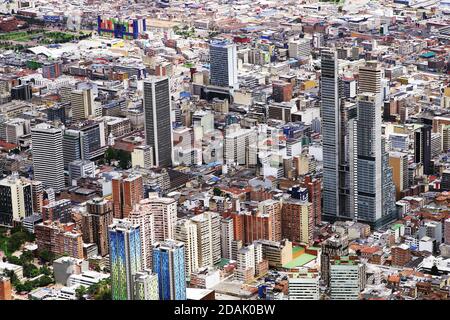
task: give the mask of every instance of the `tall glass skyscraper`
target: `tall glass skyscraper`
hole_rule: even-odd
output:
[[[351,184],[350,178],[349,165],[350,160],[348,155],[354,153],[349,138],[353,131],[348,122],[355,117],[353,108],[345,104],[344,100],[340,98],[340,86],[338,70],[338,63],[337,52],[330,50],[323,50],[321,54],[321,84],[320,88],[322,115],[323,155],[323,214],[325,219],[333,221],[342,218],[351,218],[352,212],[350,197],[351,192],[350,188]]]
[[[159,293],[160,300],[186,300],[186,285],[185,262],[185,252],[184,243],[170,239],[165,241],[156,243],[153,248],[153,272],[158,275]]]
[[[133,296],[134,290],[133,286],[135,274],[143,269],[141,255],[140,227],[126,220],[118,220],[109,227],[110,266],[111,268],[111,277],[112,299],[115,300],[133,300]]]
[[[215,41],[210,44],[210,81],[211,85],[223,87],[236,89],[238,88],[237,55],[237,49],[235,44],[224,41]]]
[[[173,147],[172,134],[171,109],[171,99],[169,78],[165,77],[153,77],[152,79],[144,81],[144,118],[145,116],[144,126],[146,138],[146,143],[153,148],[154,154],[153,158],[156,166],[162,166],[164,167],[171,166],[172,162],[172,151]]]

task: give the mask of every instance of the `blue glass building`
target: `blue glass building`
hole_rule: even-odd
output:
[[[111,278],[112,300],[133,300],[133,291],[134,275],[142,270],[141,248],[140,235],[140,227],[126,220],[119,220],[110,226],[109,227],[110,266],[111,268]]]
[[[160,300],[186,300],[186,284],[184,243],[182,242],[171,240],[166,240],[166,241],[155,243],[153,249],[153,272],[158,275],[159,293]]]

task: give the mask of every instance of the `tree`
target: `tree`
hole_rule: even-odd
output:
[[[87,290],[85,286],[82,285],[78,287],[75,291],[77,300],[86,300],[84,296],[87,294]]]
[[[53,283],[55,281],[52,278],[46,275],[45,275],[41,277],[40,277],[38,281],[38,285],[41,287],[43,287],[48,286],[48,285]]]
[[[55,258],[55,254],[47,250],[43,250],[39,252],[39,257],[43,262],[48,263],[52,263]]]
[[[111,164],[111,160],[116,159],[117,155],[117,154],[116,150],[110,147],[105,152],[105,156],[104,154],[105,160],[109,165]]]
[[[39,269],[39,273],[45,275],[50,276],[52,275],[52,271],[46,266],[45,265],[43,266]]]

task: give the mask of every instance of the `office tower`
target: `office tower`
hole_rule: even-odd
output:
[[[11,99],[14,100],[21,100],[28,101],[32,99],[32,87],[31,83],[25,83],[14,87],[11,90]]]
[[[113,223],[113,209],[112,202],[101,198],[95,198],[88,201],[86,206],[87,212],[82,215],[82,223],[83,239],[85,243],[94,243],[97,245],[99,256],[105,256],[109,253],[108,230],[108,226]]]
[[[199,267],[205,267],[212,266],[220,262],[221,258],[220,233],[220,215],[215,212],[205,212],[195,216],[189,219],[197,225],[198,247],[198,253]]]
[[[133,286],[136,273],[142,271],[140,230],[139,226],[125,220],[119,220],[109,226],[109,239],[111,280],[112,300],[133,300],[134,289]]]
[[[143,268],[150,269],[152,268],[152,249],[155,242],[155,235],[154,216],[152,212],[149,207],[145,203],[145,199],[139,203],[140,204],[135,205],[129,216],[129,220],[135,225],[140,225],[140,233],[141,247],[142,253],[141,255]]]
[[[66,108],[68,108],[69,104],[65,103],[60,103],[46,109],[47,115],[47,119],[50,121],[59,121],[64,124],[66,123]]]
[[[133,294],[133,300],[159,300],[158,277],[156,274],[154,274],[149,270],[144,269],[143,271],[139,271],[134,275]]]
[[[320,278],[317,273],[301,272],[303,273],[289,273],[288,276],[288,294],[289,300],[319,300],[320,296],[319,283]]]
[[[76,224],[72,223],[63,224],[59,222],[45,221],[36,225],[35,228],[36,243],[39,251],[48,251],[58,256],[61,255],[67,255],[79,259],[83,259],[83,242],[82,235],[79,231],[75,229]]]
[[[63,152],[64,168],[68,168],[69,163],[78,160],[82,159],[86,159],[87,150],[87,146],[84,142],[84,133],[78,130],[66,129],[63,134]]]
[[[396,195],[396,200],[401,199],[401,192],[408,188],[408,156],[406,153],[398,152],[393,151],[389,153],[389,164],[392,169],[393,173],[393,181],[395,185]]]
[[[423,126],[415,130],[414,135],[414,163],[421,163],[423,167],[423,173],[427,175],[433,174],[434,170],[431,161],[431,131],[432,127],[428,125],[423,125]]]
[[[82,149],[84,153],[82,159],[94,161],[93,160],[103,156],[107,148],[105,122],[101,121],[100,122],[92,121],[88,121],[90,122],[85,122],[80,125],[76,126],[77,130],[81,132],[82,138],[80,141]]]
[[[276,241],[281,241],[282,237],[282,227],[281,223],[282,219],[281,220],[282,214],[282,205],[280,201],[276,200],[269,199],[262,201],[258,204],[258,211],[269,216],[272,229],[271,240]]]
[[[141,175],[132,173],[125,177],[118,177],[112,179],[112,195],[114,211],[114,217],[118,219],[127,218],[134,206],[140,202],[143,198],[143,179]]]
[[[71,214],[72,210],[71,205],[71,201],[67,199],[62,199],[58,201],[54,201],[50,202],[42,207],[42,218],[44,222],[48,220],[53,221],[58,221],[63,223],[67,223],[71,221]]]
[[[359,72],[359,93],[358,97],[357,144],[357,176],[356,180],[357,200],[355,211],[355,218],[366,222],[373,226],[380,226],[385,224],[396,217],[395,203],[395,189],[392,178],[392,170],[389,166],[389,156],[386,150],[385,141],[381,134],[381,115],[382,99],[381,80],[382,72],[380,67],[377,62],[369,61],[364,67],[360,67]]]
[[[323,214],[326,219],[333,221],[340,218],[351,218],[350,197],[349,187],[350,179],[345,169],[348,164],[346,160],[346,154],[350,154],[351,150],[345,151],[345,139],[344,133],[348,123],[341,118],[344,113],[344,107],[341,102],[339,85],[337,52],[329,50],[322,50],[321,57],[321,75],[320,86],[322,121],[323,153]]]
[[[152,147],[154,156],[153,157],[154,165],[162,167],[169,167],[172,163],[172,151],[173,147],[172,134],[171,109],[171,102],[170,83],[168,78],[162,78],[157,77],[144,81],[144,98],[143,102],[144,106],[144,127],[146,138],[146,142],[148,146]]]
[[[239,124],[233,124],[226,129],[224,141],[224,163],[228,164],[251,165],[257,165],[257,154],[251,147],[256,145],[257,141],[257,136],[256,132],[252,129],[245,129],[241,128]]]
[[[238,89],[237,54],[237,49],[236,44],[230,43],[226,41],[215,41],[210,44],[209,52],[210,60],[210,81],[211,85],[229,88]]]
[[[358,300],[360,296],[360,292],[365,288],[366,277],[365,272],[365,264],[359,261],[357,256],[348,256],[339,258],[330,260],[330,296],[332,300]]]
[[[328,287],[330,278],[330,262],[333,257],[338,256],[344,256],[348,254],[348,249],[349,241],[347,235],[342,235],[336,234],[322,242],[321,246],[322,250],[321,257],[321,277],[325,282]]]
[[[77,181],[82,178],[93,177],[91,178],[95,177],[95,163],[91,161],[87,160],[77,160],[73,161],[68,164],[69,178],[70,185],[77,185]]]
[[[158,275],[159,295],[160,300],[186,300],[186,281],[185,262],[184,243],[168,239],[170,240],[155,243],[153,249],[153,272]]]
[[[151,193],[148,198],[141,201],[141,205],[146,205],[149,211],[151,211],[154,217],[155,241],[163,241],[166,239],[174,239],[175,235],[175,227],[177,220],[177,205],[176,201],[172,198],[159,197],[157,194]]]
[[[131,154],[131,158],[132,166],[133,168],[138,167],[148,169],[152,167],[153,165],[153,152],[152,147],[148,146],[136,146]]]
[[[308,245],[313,245],[314,218],[312,211],[312,204],[309,202],[296,199],[287,199],[289,200],[283,201],[281,218],[282,238],[284,239],[288,239],[293,242],[299,242]]]
[[[199,257],[198,238],[197,225],[192,221],[188,219],[179,219],[176,224],[175,231],[175,240],[179,241],[184,243],[185,251],[185,258],[186,278],[189,279],[191,274],[199,269]]]
[[[87,120],[91,116],[95,116],[96,114],[93,92],[92,89],[81,89],[79,90],[73,90],[71,93],[70,100],[72,108],[72,120],[75,121]]]
[[[363,93],[358,95],[358,114],[357,137],[357,152],[358,156],[357,163],[358,176],[357,181],[357,219],[370,223],[374,223],[382,218],[382,179],[381,124],[381,110],[374,93]]]
[[[62,133],[61,129],[54,128],[47,124],[42,123],[37,125],[31,130],[32,142],[33,161],[34,179],[37,180],[42,181],[45,187],[50,187],[57,191],[61,190],[65,187],[64,174],[63,150],[62,139]]]
[[[10,279],[2,276],[0,276],[0,301],[3,300],[12,300],[12,288]]]
[[[32,194],[33,212],[36,213],[42,213],[44,190],[43,184],[41,181],[37,181],[33,180],[34,181],[31,181],[32,190]]]
[[[33,215],[32,200],[32,191],[30,182],[18,177],[17,173],[12,173],[14,174],[4,179],[0,180],[0,225],[13,226],[15,222],[19,222],[26,217]]]
[[[221,242],[221,257],[227,259],[231,259],[232,247],[232,242],[234,239],[234,235],[233,220],[230,216],[226,218],[222,218],[220,222],[220,228],[221,232],[220,236]]]

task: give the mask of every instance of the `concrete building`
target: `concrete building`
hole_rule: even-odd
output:
[[[197,233],[198,255],[199,267],[205,267],[212,266],[220,262],[221,257],[220,228],[220,214],[213,212],[206,212],[195,216],[189,219],[197,225]]]
[[[366,282],[366,268],[364,264],[358,260],[356,256],[350,256],[346,257],[341,257],[338,259],[332,259],[330,262],[330,296],[332,300],[358,300],[360,297],[360,292],[365,288]]]
[[[85,243],[96,243],[98,250],[98,255],[105,256],[109,253],[108,230],[108,226],[113,223],[113,209],[112,202],[101,198],[95,198],[87,202],[87,212],[82,215],[82,225],[83,239]]]
[[[130,213],[134,206],[140,202],[143,198],[143,179],[142,175],[132,173],[125,177],[118,177],[112,179],[112,193],[114,212],[114,218],[120,219],[128,217]]]
[[[132,211],[130,212],[129,219],[134,225],[138,225],[140,228],[141,253],[142,263],[143,268],[150,269],[152,268],[152,261],[153,253],[152,255],[153,245],[155,242],[155,230],[154,215],[152,211],[145,203],[145,200],[141,200],[139,204],[135,205]]]
[[[13,226],[14,222],[18,222],[33,214],[32,197],[32,191],[30,182],[26,180],[19,178],[17,174],[14,174],[4,179],[0,180],[0,225]]]
[[[320,276],[316,273],[311,273],[306,272],[302,273],[288,273],[288,281],[289,291],[288,296],[289,300],[319,300],[320,296],[319,285]]]
[[[179,219],[176,224],[175,231],[175,240],[179,241],[184,243],[185,247],[185,256],[186,278],[189,279],[192,273],[197,271],[199,268],[199,258],[198,235],[197,224],[189,219]]]
[[[45,187],[51,187],[56,191],[60,191],[65,187],[64,176],[63,148],[62,141],[62,129],[54,128],[47,124],[41,123],[31,129],[32,143],[33,161],[34,179],[42,182]]]

